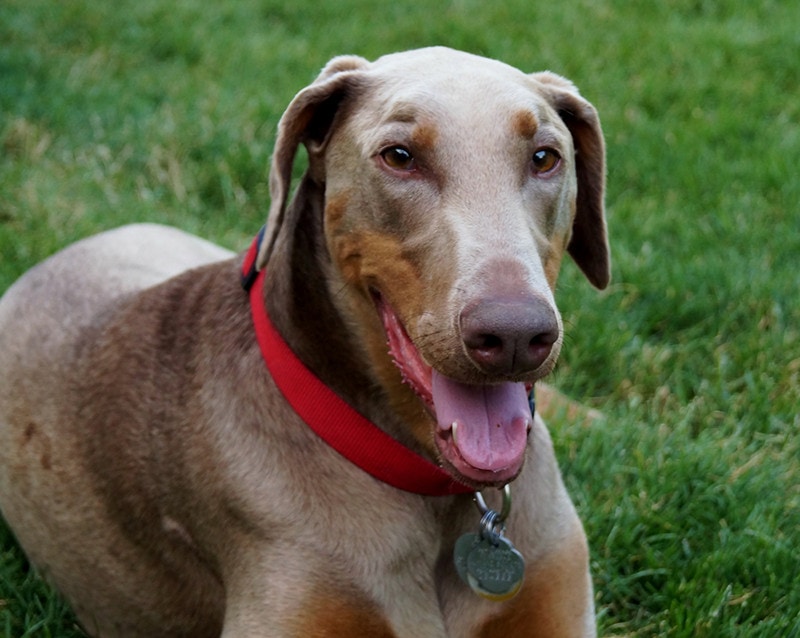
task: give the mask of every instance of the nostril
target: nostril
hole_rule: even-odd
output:
[[[559,335],[557,319],[550,305],[538,298],[524,301],[485,300],[465,310],[460,319],[462,339],[468,355],[480,368],[490,373],[515,374],[532,371],[538,368],[547,360]]]
[[[503,341],[501,337],[493,334],[480,334],[478,337],[479,344],[477,346],[478,349],[485,350],[491,350],[502,349],[503,345]]]
[[[558,333],[554,331],[545,331],[534,336],[530,341],[529,346],[532,347],[546,347],[550,348],[557,341]]]

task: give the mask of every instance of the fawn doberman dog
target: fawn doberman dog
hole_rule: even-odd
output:
[[[153,223],[127,226],[76,242],[29,271],[5,293],[0,309],[0,508],[30,561],[68,600],[88,635],[105,637],[242,637],[477,638],[596,635],[586,535],[563,484],[546,426],[531,408],[531,390],[555,365],[564,330],[553,296],[561,259],[568,252],[593,285],[602,289],[609,282],[609,255],[603,199],[605,176],[604,143],[596,111],[566,79],[548,72],[527,74],[497,61],[438,47],[387,55],[372,63],[355,56],[338,56],[290,103],[280,122],[269,180],[272,200],[266,225],[250,249],[237,255],[182,231]],[[300,145],[307,149],[307,169],[294,189],[290,177]]]

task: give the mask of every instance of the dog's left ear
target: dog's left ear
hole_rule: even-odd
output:
[[[605,146],[599,119],[595,108],[579,94],[577,88],[565,78],[549,72],[533,73],[532,78],[541,84],[549,95],[552,104],[572,135],[575,151],[578,188],[575,219],[573,223],[572,235],[567,250],[592,284],[602,290],[610,282],[610,256],[604,208],[605,170]]]
[[[337,111],[345,98],[357,90],[362,83],[364,71],[369,65],[368,61],[357,56],[339,56],[331,60],[313,83],[298,93],[289,105],[280,120],[269,178],[271,200],[265,233],[256,262],[258,270],[264,267],[281,228],[293,220],[285,220],[295,154],[300,144],[305,144],[310,153],[319,153],[327,142]]]

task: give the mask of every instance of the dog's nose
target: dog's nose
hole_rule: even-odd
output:
[[[463,311],[460,320],[461,336],[469,356],[481,370],[489,374],[519,374],[534,371],[542,365],[549,355],[559,336],[558,320],[552,308],[545,300],[532,297],[524,300],[485,300],[470,306]]]

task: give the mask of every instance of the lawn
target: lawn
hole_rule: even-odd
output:
[[[600,112],[608,144],[608,207],[614,270],[610,289],[598,294],[568,262],[559,284],[558,299],[568,328],[565,348],[553,381],[565,394],[602,412],[606,418],[589,426],[563,418],[551,422],[559,460],[589,535],[600,631],[607,636],[800,637],[800,274],[800,4],[781,0],[624,2],[619,0],[405,2],[232,0],[118,0],[4,0],[0,6],[0,293],[31,265],[78,237],[128,222],[147,219],[172,224],[241,250],[261,224],[268,204],[266,176],[277,120],[286,104],[334,54],[355,53],[373,58],[385,52],[442,43],[500,59],[529,71],[547,68],[572,78]],[[67,608],[31,572],[7,530],[0,521],[0,634],[10,637],[80,637]]]

